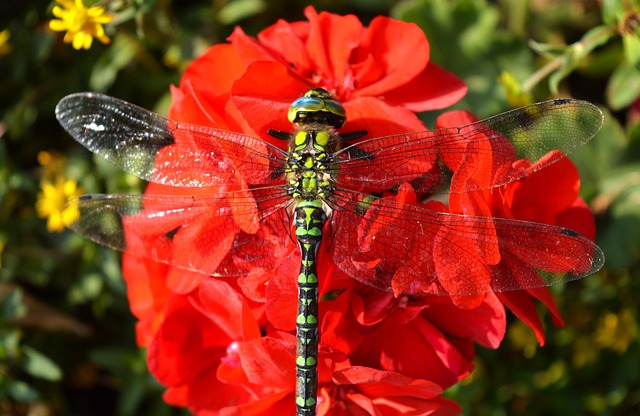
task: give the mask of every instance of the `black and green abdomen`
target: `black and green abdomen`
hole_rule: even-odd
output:
[[[310,415],[315,414],[317,391],[318,319],[318,281],[316,261],[317,252],[322,238],[322,229],[327,219],[320,200],[303,200],[298,203],[294,212],[294,224],[296,228],[296,234],[301,254],[301,266],[298,278],[298,307],[296,319],[296,336],[297,340],[296,357],[296,402],[299,415]]]

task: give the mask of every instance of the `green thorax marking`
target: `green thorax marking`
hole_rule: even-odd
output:
[[[338,149],[339,137],[332,127],[315,123],[314,124],[301,126],[299,131],[293,135],[289,145],[289,155],[285,167],[285,171],[290,194],[295,199],[304,200],[325,199],[331,194],[336,177],[336,171],[333,158],[330,156]]]

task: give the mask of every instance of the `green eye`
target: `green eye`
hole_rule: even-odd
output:
[[[336,128],[341,128],[346,120],[346,113],[343,106],[337,101],[332,99],[330,93],[325,90],[320,88],[316,88],[308,91],[300,98],[293,102],[289,109],[288,116],[289,121],[296,124],[305,123],[316,122],[330,125]]]
[[[293,123],[304,118],[307,114],[319,111],[323,111],[325,104],[323,100],[318,98],[306,97],[301,97],[295,101],[290,107],[288,114],[289,121]]]

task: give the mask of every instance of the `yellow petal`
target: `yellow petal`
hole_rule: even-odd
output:
[[[81,33],[78,33],[73,36],[72,47],[77,50],[78,50],[82,49],[83,45],[83,37]]]
[[[101,37],[96,36],[98,40],[99,40],[104,44],[109,44],[110,42],[110,38],[107,36],[99,36]]]
[[[64,21],[60,20],[50,20],[49,25],[50,29],[56,31],[64,31],[68,28],[67,27]]]
[[[83,45],[84,49],[89,50],[92,44],[93,38],[90,34],[84,33],[83,34]]]
[[[78,220],[80,216],[79,207],[79,201],[76,199],[72,199],[74,200],[69,201],[67,205],[64,208],[61,215],[62,222],[68,227],[74,223]]]
[[[73,31],[70,31],[66,33],[63,39],[63,42],[68,43],[72,43],[75,37],[77,32]]]

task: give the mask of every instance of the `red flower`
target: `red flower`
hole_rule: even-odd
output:
[[[305,14],[310,21],[290,23],[281,21],[259,33],[257,40],[247,36],[238,28],[229,39],[231,44],[214,46],[192,63],[183,76],[179,90],[173,90],[174,101],[170,115],[174,119],[239,131],[268,140],[267,129],[291,131],[287,116],[289,105],[310,88],[321,87],[330,91],[345,107],[348,117],[344,131],[367,130],[372,137],[404,131],[425,130],[413,112],[445,108],[464,96],[467,88],[459,79],[429,61],[429,45],[421,29],[415,25],[383,17],[375,18],[367,29],[353,15],[341,16],[323,12],[319,14],[311,7],[306,7]],[[284,143],[273,141],[280,146]]]
[[[474,342],[495,349],[504,336],[505,315],[501,300],[543,337],[531,296],[543,301],[560,320],[546,288],[506,294],[484,294],[494,271],[503,268],[517,278],[530,279],[532,266],[514,250],[496,250],[500,229],[494,233],[495,216],[561,224],[580,231],[589,218],[578,202],[576,183],[560,184],[573,190],[553,206],[541,198],[542,182],[534,175],[544,175],[548,167],[525,180],[488,191],[494,180],[512,169],[536,170],[526,161],[516,161],[507,143],[496,152],[486,152],[487,158],[467,160],[463,149],[442,156],[455,173],[449,208],[441,202],[419,203],[410,185],[400,183],[397,193],[387,193],[367,206],[366,218],[376,219],[385,208],[401,205],[424,216],[459,218],[445,213],[484,216],[485,244],[454,235],[443,225],[425,229],[421,245],[410,245],[412,266],[390,255],[380,260],[387,241],[416,239],[415,230],[390,227],[402,220],[388,214],[385,221],[371,222],[338,207],[333,214],[344,224],[331,242],[325,237],[319,251],[320,306],[319,415],[363,414],[457,414],[460,408],[437,395],[471,373]],[[174,130],[175,144],[159,150],[155,163],[157,181],[177,186],[150,185],[142,202],[142,215],[125,218],[127,247],[171,263],[161,266],[126,255],[123,265],[133,311],[139,319],[138,342],[149,347],[149,368],[168,389],[165,398],[171,404],[186,406],[199,415],[266,415],[294,413],[296,284],[301,254],[286,229],[290,221],[282,206],[290,199],[273,188],[272,163],[268,157],[258,157],[248,148],[264,154],[270,151],[262,141],[247,139],[241,150],[222,140],[211,140],[216,152],[205,151],[188,160],[179,154],[180,143],[202,144],[197,129]],[[285,142],[267,135],[268,129],[292,131],[286,115],[290,104],[312,86],[329,89],[346,109],[348,117],[344,132],[366,129],[369,137],[426,129],[413,112],[446,107],[465,95],[465,87],[458,79],[429,62],[429,44],[418,26],[380,17],[366,29],[355,17],[318,13],[311,7],[304,10],[309,22],[279,22],[252,39],[237,29],[226,44],[212,47],[188,67],[178,88],[173,88],[170,119],[242,133],[284,148]],[[466,278],[468,262],[447,254],[447,246],[466,245],[484,254],[475,280]],[[356,275],[359,267],[375,271],[380,261],[395,274],[384,283],[360,277],[377,288],[368,287],[344,274]],[[460,286],[476,283],[483,289],[479,295],[449,298],[398,296],[409,293],[464,293]],[[402,167],[416,176],[436,167],[433,160],[412,160]],[[371,248],[372,257],[351,258],[337,252],[354,246]],[[575,267],[551,256],[541,260],[548,270]],[[415,281],[412,272],[417,267],[433,280]],[[167,206],[165,195],[183,197],[178,205]],[[580,224],[569,224],[574,213],[580,213]],[[378,192],[390,188],[381,176]],[[351,185],[348,173],[338,180]],[[531,200],[540,207],[528,213]],[[453,121],[458,125],[471,120],[467,117]],[[209,276],[231,278],[222,282]],[[338,203],[353,204],[347,197]]]
[[[214,274],[220,270],[234,270],[244,297],[264,304],[269,320],[259,319],[262,332],[274,335],[274,328],[293,330],[282,322],[293,322],[295,314],[295,282],[300,262],[297,248],[283,228],[283,219],[273,215],[257,222],[250,211],[238,216],[233,200],[215,196],[227,191],[244,191],[247,197],[254,196],[253,185],[269,185],[271,165],[259,165],[251,172],[237,170],[225,153],[237,151],[220,145],[214,160],[208,151],[197,157],[203,161],[184,160],[172,145],[161,149],[156,158],[156,179],[179,187],[151,184],[143,201],[143,214],[174,208],[160,215],[127,217],[125,223],[128,247],[172,262],[170,267],[125,255],[123,271],[127,279],[132,308],[140,319],[138,338],[140,345],[149,345],[149,369],[169,388],[164,399],[173,404],[186,406],[200,414],[226,414],[225,396],[239,403],[238,409],[260,409],[266,414],[293,412],[294,361],[292,337],[285,352],[270,338],[256,338],[255,322],[249,331],[224,319],[242,312],[253,323],[247,304],[225,285],[214,284],[198,271]],[[428,43],[418,26],[381,17],[374,20],[367,29],[353,16],[338,16],[306,9],[309,22],[279,23],[261,33],[256,41],[237,29],[227,44],[214,46],[189,66],[178,88],[172,88],[173,103],[169,115],[172,120],[220,128],[259,137],[283,148],[284,143],[265,134],[268,128],[291,131],[287,118],[288,105],[311,87],[329,88],[345,107],[349,117],[344,131],[368,130],[370,136],[425,129],[412,111],[447,107],[463,96],[467,88],[456,78],[428,61]],[[410,390],[396,399],[374,393],[369,404],[392,408],[397,400],[408,402],[397,409],[409,408],[427,399],[429,412],[442,408],[457,412],[455,404],[434,397],[442,391],[433,382],[419,381],[430,390]],[[321,393],[334,410],[324,409],[327,415],[341,407],[329,369],[321,365]],[[273,362],[283,367],[259,370],[254,359],[261,354],[275,354]],[[185,195],[183,208],[165,205],[164,199],[150,195]],[[271,269],[254,260],[251,247],[259,247],[271,257],[264,259]],[[189,132],[174,132],[176,142],[197,142],[198,138]],[[340,382],[346,386],[359,384],[347,371]],[[208,203],[229,215],[208,216]],[[231,247],[247,247],[246,256],[230,255]],[[293,283],[293,293],[279,289],[278,281]],[[455,368],[447,380],[458,380],[464,375]],[[345,395],[358,404],[367,394]],[[414,383],[412,378],[397,379],[393,383]],[[228,295],[209,296],[224,287]],[[210,387],[226,394],[212,397]],[[460,367],[466,375],[471,365],[467,362]],[[189,227],[181,227],[187,215],[191,217]],[[261,316],[260,308],[254,309],[253,316]],[[207,187],[188,187],[194,182]],[[366,384],[380,384],[384,378]]]
[[[186,406],[197,415],[249,414],[254,415],[288,414],[294,412],[295,350],[295,338],[291,335],[279,332],[271,332],[265,337],[261,337],[254,313],[242,296],[227,283],[216,279],[207,279],[190,295],[174,295],[167,301],[163,321],[159,327],[149,348],[149,367],[157,379],[168,387],[164,397],[168,403],[178,406]],[[342,353],[321,347],[319,372],[320,378],[318,415],[352,414],[357,407],[366,415],[374,408],[387,414],[421,414],[450,415],[460,413],[457,404],[437,397],[443,390],[435,383],[410,377],[393,372],[351,366]]]
[[[240,384],[229,384],[219,379],[219,373],[225,369],[229,372],[240,368],[237,347],[237,342],[260,338],[260,331],[251,309],[246,300],[227,283],[216,279],[208,279],[199,286],[198,290],[189,295],[173,295],[168,301],[164,311],[164,319],[159,327],[149,348],[149,368],[156,378],[168,388],[164,398],[173,405],[187,406],[196,413],[202,410],[219,409],[233,404],[247,402],[255,398],[255,391],[261,389],[248,383]],[[209,394],[213,390],[217,394]]]
[[[595,226],[593,216],[585,202],[579,196],[580,181],[577,170],[571,161],[556,151],[552,151],[535,163],[524,160],[516,160],[515,152],[506,140],[490,153],[493,157],[449,160],[449,164],[455,165],[455,173],[452,180],[449,210],[454,213],[487,217],[487,228],[481,232],[487,236],[487,230],[495,227],[494,242],[501,238],[501,233],[508,233],[499,253],[494,248],[498,245],[490,245],[484,250],[487,263],[492,265],[491,272],[498,285],[508,280],[512,290],[519,281],[524,291],[502,291],[497,287],[496,296],[534,330],[540,344],[544,344],[544,333],[533,299],[538,299],[550,309],[555,325],[563,325],[560,315],[545,283],[535,269],[539,268],[554,273],[583,273],[591,268],[591,263],[585,263],[592,253],[586,252],[592,248],[570,235],[565,239],[561,232],[553,243],[536,232],[547,224],[558,226],[577,231],[589,239],[595,239]],[[451,127],[476,121],[475,117],[463,112],[452,112],[442,116],[438,121],[438,127]],[[525,172],[525,178],[497,188],[491,188],[492,184],[504,177],[511,177],[514,172]],[[497,227],[500,220],[491,218],[509,218],[533,222],[516,224],[504,229]],[[546,166],[551,159],[558,162],[539,170],[537,166]],[[449,268],[443,273],[456,273],[455,268]],[[489,146],[488,142],[479,142],[475,146]],[[522,237],[512,244],[514,234]],[[461,299],[468,304],[473,303],[468,299]],[[456,238],[448,234],[447,238]]]

